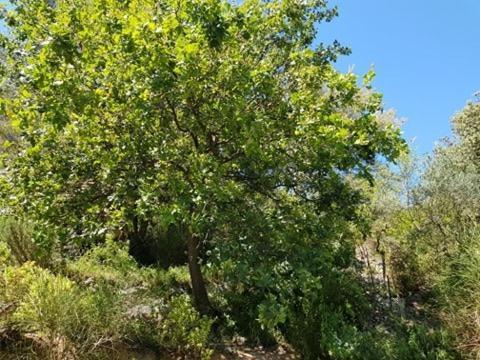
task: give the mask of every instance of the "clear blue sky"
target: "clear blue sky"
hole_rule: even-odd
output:
[[[480,0],[329,0],[329,4],[338,6],[341,15],[330,23],[320,25],[319,30],[319,40],[327,43],[336,39],[353,50],[352,54],[339,60],[337,66],[341,71],[347,71],[353,65],[355,73],[365,73],[373,63],[377,76],[374,84],[375,88],[384,94],[386,108],[395,108],[399,116],[407,119],[404,132],[407,139],[416,138],[414,145],[420,154],[431,150],[438,139],[451,134],[449,120],[452,115],[463,107],[468,99],[472,99],[475,92],[480,91]]]

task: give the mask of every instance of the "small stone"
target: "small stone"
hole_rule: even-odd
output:
[[[152,316],[153,310],[151,306],[145,305],[136,305],[127,311],[127,315],[132,318],[148,318]]]

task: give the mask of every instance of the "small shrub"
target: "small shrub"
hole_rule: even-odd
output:
[[[354,351],[345,359],[366,360],[388,360],[392,359],[405,360],[451,360],[460,359],[459,354],[452,349],[451,339],[445,331],[428,327],[419,323],[398,319],[393,316],[387,328],[383,325],[372,328],[365,331],[355,333],[355,344]]]
[[[410,293],[417,291],[423,286],[425,281],[423,277],[417,261],[417,255],[412,249],[393,243],[391,243],[388,250],[388,265],[391,270],[390,272],[395,290],[402,297],[406,296]]]
[[[156,351],[166,351],[184,355],[189,358],[209,358],[211,354],[208,344],[212,320],[199,315],[193,306],[185,287],[188,283],[188,270],[182,267],[168,269],[139,268],[123,246],[113,243],[108,243],[103,246],[92,249],[76,261],[66,262],[66,272],[71,278],[41,268],[31,261],[19,266],[3,264],[0,268],[0,328],[12,331],[19,336],[8,343],[16,348],[18,354],[31,353],[40,358],[55,359],[77,359],[112,358],[116,349],[140,346]]]
[[[68,263],[66,269],[68,275],[80,280],[94,279],[97,281],[125,286],[130,283],[140,281],[140,272],[134,259],[129,255],[127,245],[123,245],[110,240],[103,245],[94,247],[78,259]]]
[[[170,348],[175,348],[181,351],[190,350],[205,355],[210,353],[206,347],[212,323],[211,319],[205,317],[201,317],[193,307],[190,298],[186,295],[180,295],[173,298],[170,303],[168,312],[160,325],[161,343]]]
[[[212,352],[208,347],[208,341],[213,321],[209,318],[200,316],[193,307],[189,296],[185,294],[174,296],[169,302],[155,306],[151,304],[142,306],[144,312],[139,311],[138,317],[129,323],[130,338],[136,343],[142,344],[157,350],[165,350],[171,352],[184,354],[193,357],[210,358]]]
[[[10,254],[10,261],[11,261],[19,265],[29,261],[34,261],[41,262],[44,256],[41,255],[39,250],[33,241],[31,227],[24,221],[8,216],[0,216],[0,243],[4,243],[3,247],[7,248]]]
[[[46,272],[46,271],[37,266],[32,262],[28,262],[19,267],[7,266],[3,268],[0,274],[0,300],[5,303],[16,302],[20,301],[27,295],[32,284],[42,274]]]
[[[143,268],[141,273],[143,281],[148,285],[150,292],[159,297],[165,298],[169,298],[174,295],[180,293],[186,293],[190,291],[190,276],[187,266],[181,266],[177,267],[171,267],[166,270],[155,268]]]
[[[6,243],[2,242],[0,242],[0,268],[7,265],[11,263],[11,253],[9,248]]]
[[[357,280],[346,273],[337,273],[333,272],[324,277],[319,285],[312,284],[304,284],[304,293],[299,302],[292,298],[289,308],[288,320],[285,325],[283,332],[286,339],[304,359],[330,358],[335,359],[350,359],[356,352],[357,343],[361,334],[359,330],[360,326],[365,323],[364,317],[371,312],[367,305],[366,300]]]
[[[21,267],[8,267],[4,270],[1,282],[3,291],[0,295],[1,301],[15,305],[14,310],[3,323],[23,334],[33,334],[28,336],[37,351],[59,359],[64,357],[102,353],[105,345],[120,341],[121,337],[122,322],[120,309],[115,295],[105,288],[89,289],[82,289],[72,281],[62,276],[53,274],[30,263],[26,263]]]
[[[460,253],[450,263],[444,274],[442,280],[438,285],[443,319],[445,324],[456,334],[457,343],[460,349],[467,353],[473,358],[480,358],[480,234],[475,233],[465,237],[465,245],[460,249]]]

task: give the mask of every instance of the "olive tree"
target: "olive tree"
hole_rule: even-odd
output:
[[[468,161],[479,164],[480,156],[480,101],[470,101],[464,108],[453,117],[452,122],[454,132],[459,141],[461,150],[466,161]]]

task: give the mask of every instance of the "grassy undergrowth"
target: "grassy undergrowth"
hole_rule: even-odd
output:
[[[210,358],[213,353],[212,343],[228,343],[240,335],[246,338],[250,345],[285,343],[302,359],[406,359],[455,359],[459,356],[451,347],[451,337],[446,331],[401,316],[368,300],[361,288],[352,275],[337,273],[338,278],[323,279],[319,289],[314,278],[306,278],[304,296],[301,303],[296,303],[298,296],[290,297],[287,292],[283,297],[261,299],[267,289],[252,283],[248,289],[244,283],[227,283],[213,273],[208,273],[212,301],[223,317],[221,321],[200,316],[192,305],[188,269],[184,266],[172,267],[167,270],[151,267],[140,267],[129,254],[126,247],[110,241],[101,246],[94,247],[82,256],[64,261],[60,267],[56,261],[53,268],[35,262],[34,254],[25,262],[18,261],[6,242],[0,242],[0,347],[18,357],[29,359],[122,359],[128,351],[130,358],[143,358],[143,353],[147,350],[156,356],[174,355],[189,359]],[[347,303],[344,313],[332,310],[332,301],[342,302],[343,296],[352,298],[352,307]],[[286,278],[278,278],[295,291],[297,285]],[[369,321],[379,309],[383,318],[374,322]],[[343,292],[336,290],[341,279]]]
[[[150,268],[140,269],[124,249],[109,242],[106,246],[95,248],[75,261],[68,262],[62,272],[54,273],[29,261],[19,266],[7,264],[9,257],[4,248],[0,276],[0,340],[6,349],[17,354],[30,355],[34,358],[61,359],[109,359],[119,356],[119,349],[130,348],[148,349],[158,353],[177,353],[193,358],[208,357],[211,352],[207,346],[212,320],[200,317],[193,307],[189,296],[186,292],[188,276],[185,268],[173,268],[168,271]]]

